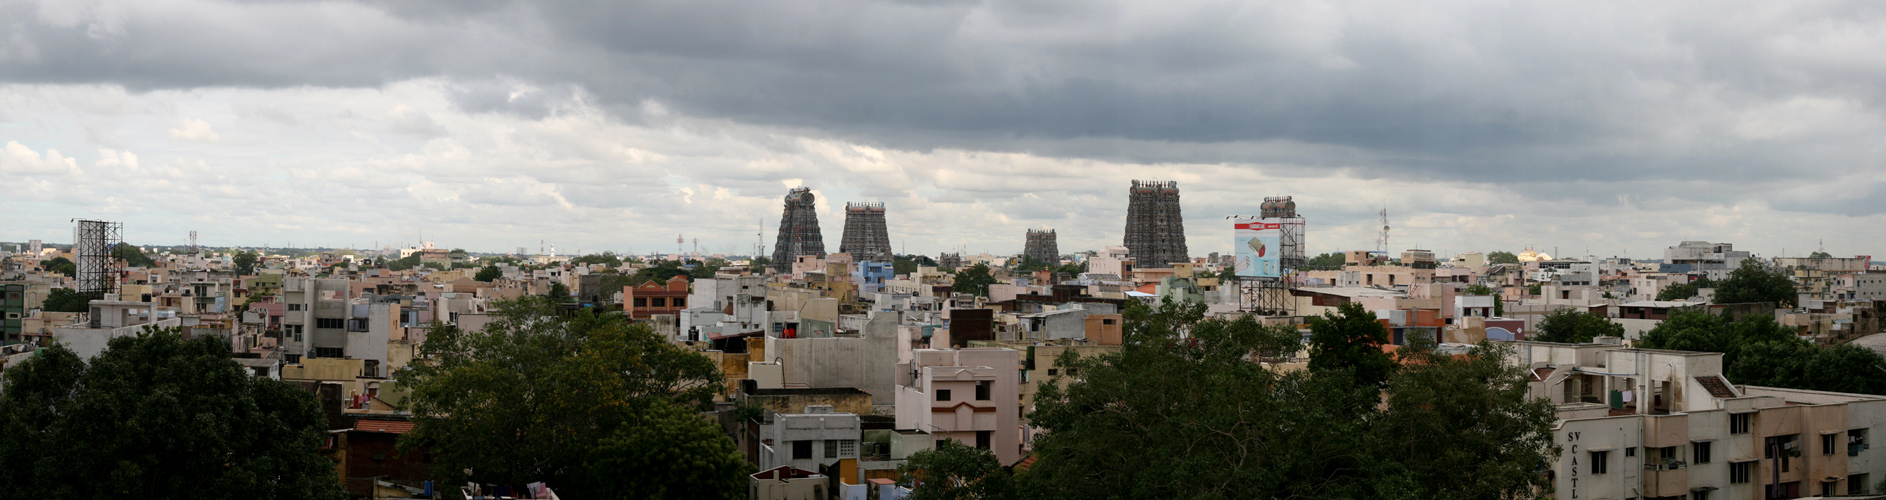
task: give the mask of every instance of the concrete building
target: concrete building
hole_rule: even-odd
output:
[[[870,393],[876,404],[887,405],[894,403],[899,314],[895,313],[873,313],[856,334],[786,338],[782,333],[768,333],[765,339],[766,361],[778,360],[783,371],[782,384],[786,387],[829,388],[858,388]]]
[[[893,261],[892,248],[889,240],[884,206],[883,202],[864,202],[862,203],[846,203],[846,219],[839,252],[850,254],[854,261],[867,262],[889,263]]]
[[[831,406],[816,405],[806,408],[805,413],[779,413],[771,415],[770,421],[761,423],[761,439],[758,465],[762,470],[785,466],[808,470],[819,470],[843,459],[859,459],[859,443],[861,436],[861,420],[857,414],[835,412]]]
[[[828,488],[832,478],[811,471],[785,466],[781,466],[749,475],[749,500],[829,500]]]
[[[674,276],[664,283],[658,283],[652,280],[635,286],[625,286],[622,291],[623,309],[632,319],[649,319],[657,315],[678,315],[688,308],[689,282],[685,276]]]
[[[784,207],[771,261],[771,265],[775,273],[782,274],[791,273],[793,264],[803,256],[822,258],[825,254],[825,249],[816,214],[816,198],[807,187],[792,188],[784,199]]]
[[[1682,241],[1679,245],[1666,248],[1660,271],[1667,273],[1687,273],[1704,275],[1712,280],[1726,279],[1729,273],[1741,266],[1743,261],[1751,257],[1750,252],[1734,250],[1731,243],[1714,243],[1702,241]]]
[[[1551,474],[1556,498],[1642,498],[1737,499],[1790,498],[1863,493],[1886,475],[1886,459],[1870,449],[1870,440],[1886,429],[1886,397],[1734,385],[1721,375],[1722,354],[1625,348],[1615,344],[1568,344],[1514,342],[1518,348],[1509,362],[1530,371],[1532,396],[1549,399],[1558,405],[1559,421],[1552,430],[1560,454],[1554,457]]]
[[[1128,213],[1125,225],[1123,246],[1127,248],[1131,256],[1144,266],[1164,267],[1176,262],[1190,262],[1181,209],[1179,191],[1175,181],[1148,181],[1134,180],[1130,188]]]
[[[290,277],[285,280],[282,298],[285,310],[282,321],[282,341],[284,362],[291,364],[299,363],[305,357],[344,358],[347,341],[346,321],[349,317],[352,285],[347,279],[321,279],[301,277]]]
[[[1110,246],[1102,249],[1100,253],[1089,259],[1088,274],[1111,276],[1116,279],[1129,280],[1133,278],[1137,260],[1131,257],[1127,247],[1121,246]]]
[[[90,359],[105,351],[110,340],[120,337],[137,335],[146,328],[175,328],[183,325],[175,309],[157,307],[151,302],[117,300],[116,294],[107,294],[104,299],[91,301],[89,314],[84,322],[52,328],[52,341],[65,345],[82,359]]]
[[[971,348],[967,349],[919,349],[911,351],[911,361],[898,364],[898,390],[896,402],[896,428],[929,432],[935,440],[954,439],[966,445],[993,451],[1000,463],[1013,464],[1021,458],[1020,432],[1019,351],[1005,348]]]

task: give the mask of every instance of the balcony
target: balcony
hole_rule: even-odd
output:
[[[1686,469],[1688,464],[1684,461],[1672,459],[1663,459],[1661,460],[1655,460],[1647,461],[1644,465],[1644,469],[1650,471],[1670,471]]]

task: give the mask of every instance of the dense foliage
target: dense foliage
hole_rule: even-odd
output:
[[[63,275],[69,277],[76,277],[76,264],[70,260],[63,257],[56,257],[46,261],[41,266],[48,272]]]
[[[260,261],[260,255],[255,252],[249,251],[243,251],[235,254],[232,259],[235,273],[240,276],[249,275],[254,275],[256,266]]]
[[[983,262],[958,270],[955,274],[952,284],[952,290],[957,293],[968,293],[980,296],[988,296],[988,286],[999,282],[992,274],[989,266]]]
[[[135,245],[125,244],[121,243],[116,245],[111,248],[110,255],[112,259],[124,261],[128,267],[149,267],[155,264],[154,260],[145,255],[141,248]]]
[[[1556,310],[1541,317],[1538,322],[1536,330],[1538,334],[1529,339],[1537,341],[1571,343],[1588,343],[1598,336],[1622,337],[1624,333],[1623,326],[1603,316],[1592,314],[1581,308],[1569,307]]]
[[[42,302],[41,310],[49,312],[89,312],[89,304],[93,297],[78,292],[74,289],[62,288],[53,288]]]
[[[1748,259],[1727,278],[1715,284],[1714,289],[1713,303],[1720,304],[1745,303],[1761,303],[1774,304],[1780,307],[1796,307],[1798,298],[1796,286],[1783,270],[1764,264],[1754,259]]]
[[[1305,263],[1305,269],[1316,270],[1337,270],[1342,268],[1346,261],[1345,254],[1338,252],[1331,252],[1318,255],[1309,259]]]
[[[503,276],[502,270],[495,265],[487,265],[479,270],[474,276],[474,280],[482,282],[491,282]]]
[[[287,383],[257,378],[232,360],[228,343],[213,337],[185,340],[176,331],[148,330],[142,334],[111,339],[106,350],[88,363],[71,351],[57,346],[40,349],[33,357],[6,371],[7,386],[0,400],[0,470],[7,470],[5,498],[68,498],[344,499],[333,462],[319,455],[326,422],[312,393]]]
[[[1517,254],[1507,251],[1495,251],[1487,254],[1487,259],[1490,264],[1514,264],[1518,262]]]
[[[953,500],[1011,498],[1016,496],[1014,480],[1009,471],[1002,466],[992,452],[971,447],[952,439],[940,441],[935,449],[920,451],[910,456],[900,468],[905,483],[915,485],[910,500]]]
[[[497,305],[494,322],[473,333],[447,325],[433,325],[421,350],[432,362],[408,366],[396,376],[409,386],[417,428],[402,439],[401,447],[426,446],[446,484],[463,484],[467,479],[503,485],[547,481],[566,497],[744,498],[744,474],[752,472],[719,427],[696,414],[724,385],[717,367],[704,355],[677,347],[644,326],[632,324],[618,313],[598,314],[588,310],[569,312],[542,298],[529,297]]]
[[[1696,285],[1689,283],[1674,283],[1661,290],[1655,299],[1659,301],[1680,301],[1692,298],[1698,295],[1699,291]]]
[[[1698,310],[1688,310],[1674,314],[1651,330],[1635,343],[1636,347],[1723,353],[1723,372],[1733,383],[1785,388],[1886,395],[1886,358],[1868,348],[1847,344],[1822,348],[1800,339],[1791,328],[1778,324],[1770,315],[1746,315],[1735,319]]]
[[[1165,303],[1149,317],[1127,323],[1134,336],[1117,354],[1086,357],[1067,355],[1056,364],[1081,375],[1064,390],[1051,381],[1042,382],[1031,418],[1044,432],[1035,442],[1037,462],[1014,477],[1021,496],[1047,498],[1506,498],[1531,496],[1544,480],[1537,470],[1548,458],[1553,410],[1548,401],[1527,399],[1524,374],[1501,363],[1502,348],[1488,344],[1464,357],[1440,356],[1424,345],[1402,347],[1399,366],[1372,343],[1384,338],[1371,313],[1349,306],[1312,324],[1312,370],[1282,371],[1259,363],[1281,329],[1260,327],[1254,320],[1193,319],[1187,310]]]

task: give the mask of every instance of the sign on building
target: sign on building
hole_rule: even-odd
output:
[[[1278,219],[1246,219],[1236,221],[1234,232],[1236,253],[1235,274],[1241,277],[1261,277],[1274,278],[1280,276],[1281,236],[1282,225]]]

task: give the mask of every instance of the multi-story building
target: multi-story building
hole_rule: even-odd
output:
[[[929,432],[935,440],[954,439],[966,445],[992,451],[1001,463],[1012,464],[1021,458],[1020,432],[1019,351],[1005,348],[969,348],[965,349],[917,349],[912,351],[910,362],[898,363],[896,409],[896,428]]]
[[[349,303],[352,285],[347,279],[321,279],[302,277],[291,277],[284,280],[282,302],[284,306],[282,340],[284,363],[297,364],[305,357],[344,358],[348,340],[347,321],[350,316]]]
[[[1520,341],[1510,362],[1531,372],[1531,394],[1557,403],[1559,419],[1553,428],[1554,443],[1559,447],[1550,471],[1556,499],[1636,498],[1755,499],[1863,493],[1886,476],[1886,457],[1870,449],[1870,440],[1886,430],[1886,397],[1736,385],[1722,376],[1722,354],[1627,348],[1614,344],[1563,344]]]
[[[23,342],[23,325],[28,315],[28,309],[37,308],[35,303],[32,308],[28,306],[29,295],[28,290],[28,285],[21,283],[9,283],[0,286],[0,345],[8,345]]]
[[[1702,241],[1685,241],[1676,246],[1666,248],[1663,263],[1659,271],[1669,273],[1686,273],[1703,275],[1712,280],[1723,280],[1735,269],[1740,267],[1743,261],[1751,257],[1750,252],[1734,250],[1731,243],[1713,243]]]
[[[761,424],[758,460],[761,470],[784,466],[815,471],[844,459],[859,459],[859,443],[862,434],[861,419],[857,414],[835,412],[833,407],[828,405],[812,405],[806,407],[804,413],[780,413],[771,415],[770,421]]]
[[[658,283],[652,280],[635,286],[625,286],[622,291],[623,309],[633,319],[649,319],[656,315],[677,315],[688,307],[689,285],[688,278],[681,276],[673,276],[665,283]]]

